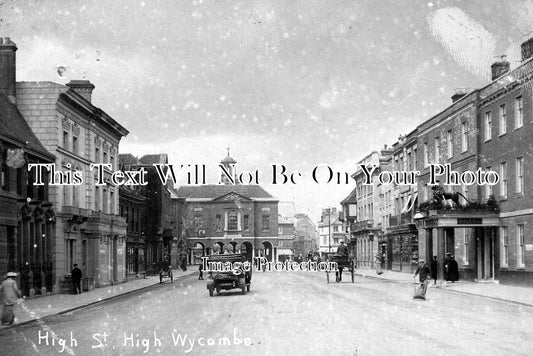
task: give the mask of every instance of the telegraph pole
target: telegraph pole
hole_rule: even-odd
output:
[[[331,249],[331,207],[328,207],[328,242],[329,246],[328,253],[328,260],[330,259]]]

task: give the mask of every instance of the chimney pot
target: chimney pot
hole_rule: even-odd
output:
[[[90,81],[86,80],[71,80],[70,82],[66,84],[69,87],[89,102],[91,102],[91,100],[92,92],[95,87]]]
[[[506,61],[507,57],[506,55],[501,55],[501,60],[494,63],[491,66],[492,79],[493,81],[498,78],[502,76],[510,71],[510,64],[507,60]]]
[[[13,104],[16,104],[16,54],[17,48],[15,43],[11,41],[9,37],[3,38],[5,39],[0,38],[0,91],[6,95]]]

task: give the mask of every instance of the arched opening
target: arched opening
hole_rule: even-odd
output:
[[[271,243],[267,241],[264,241],[262,244],[263,248],[262,249],[260,248],[262,254],[261,256],[266,258],[269,262],[271,262],[273,258],[273,247]]]
[[[205,247],[202,243],[198,242],[196,242],[193,247],[193,264],[200,264],[201,262],[201,257],[206,255]]]
[[[240,252],[241,254],[245,254],[246,258],[251,261],[253,256],[253,247],[251,243],[246,241],[240,244]]]

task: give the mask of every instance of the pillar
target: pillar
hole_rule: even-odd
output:
[[[444,228],[437,228],[433,229],[434,234],[433,238],[437,240],[437,246],[438,266],[438,278],[441,282],[444,278],[444,261],[446,252],[445,251],[446,246],[445,245],[445,239],[446,237]]]

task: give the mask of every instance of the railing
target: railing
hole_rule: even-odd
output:
[[[367,229],[369,229],[373,227],[374,221],[372,220],[362,220],[364,221],[355,222],[350,224],[350,231],[353,231],[351,232]]]

